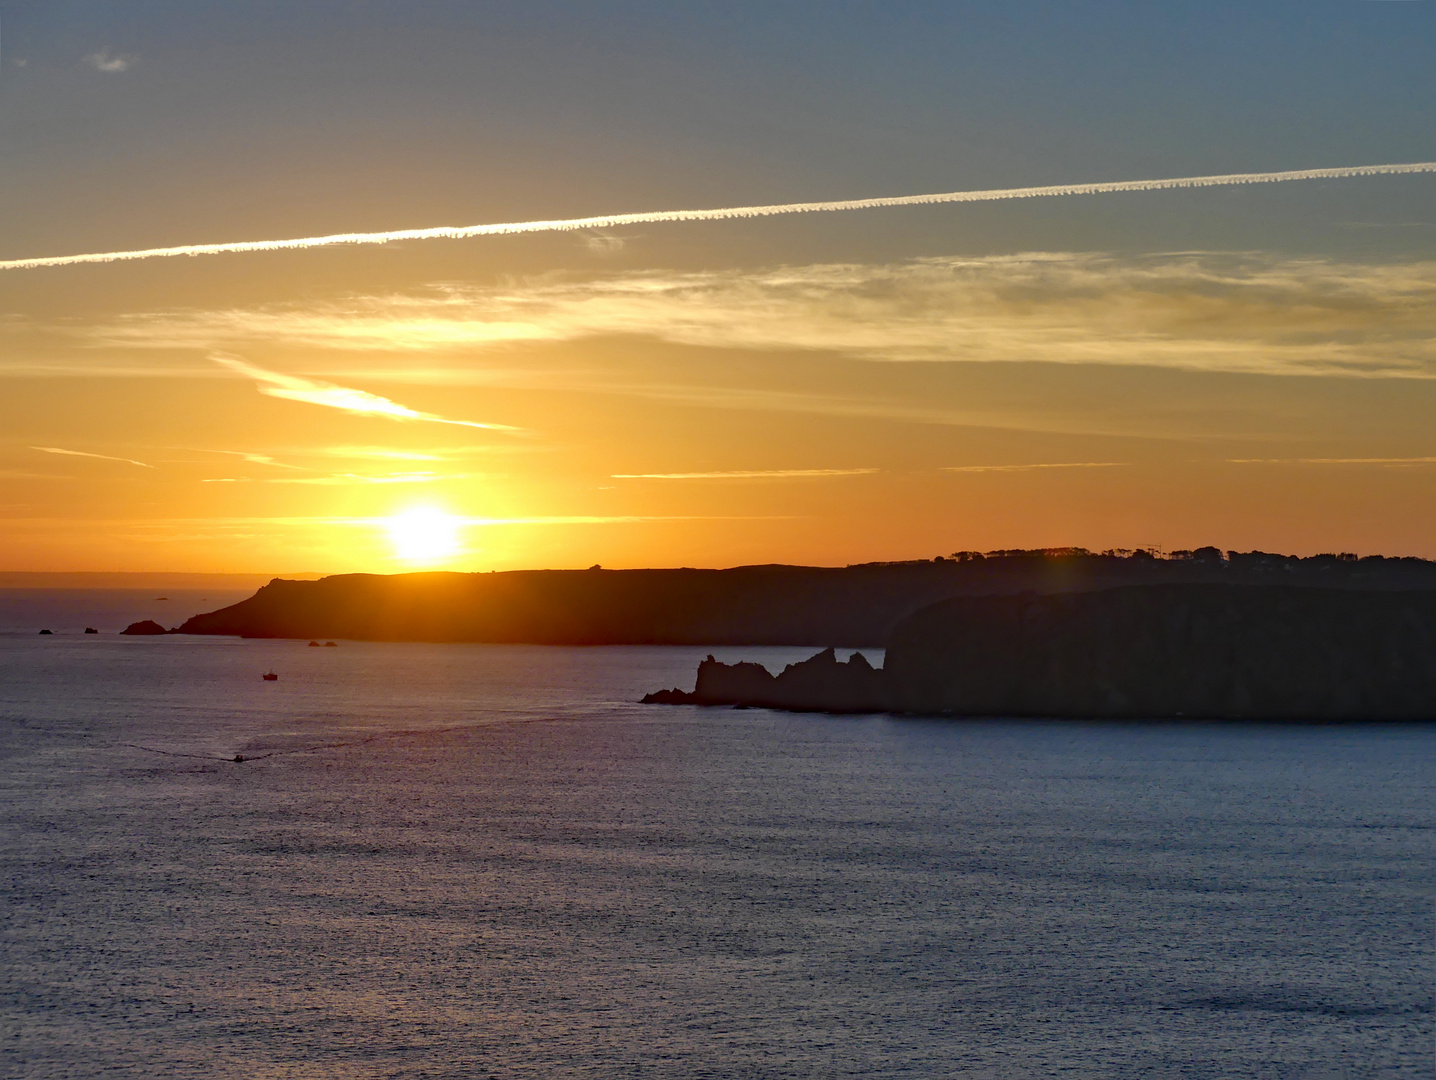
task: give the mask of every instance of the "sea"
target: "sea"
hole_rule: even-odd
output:
[[[81,633],[97,608],[72,596],[69,617],[33,598],[0,636],[0,1077],[407,1078],[1433,1078],[1436,726],[1106,722],[815,715],[636,703],[647,690],[690,686],[705,653],[780,667],[814,650],[323,643]]]

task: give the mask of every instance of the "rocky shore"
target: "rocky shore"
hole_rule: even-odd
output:
[[[1137,719],[1188,717],[1334,721],[1436,719],[1436,591],[1380,592],[1207,584],[1165,584],[1048,595],[958,597],[932,605],[899,622],[890,637],[884,669],[874,670],[860,654],[840,663],[831,649],[773,676],[757,664],[720,665],[710,657],[699,668],[694,692],[663,691],[643,699],[654,703],[725,704],[840,713],[877,711],[970,716]]]

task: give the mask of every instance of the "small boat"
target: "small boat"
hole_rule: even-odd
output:
[[[312,640],[308,642],[308,647],[320,647],[320,643],[316,640]]]
[[[337,642],[330,640],[324,642],[324,647],[337,647]]]
[[[276,672],[271,671],[263,674],[262,678],[265,681],[277,681],[278,677]]]

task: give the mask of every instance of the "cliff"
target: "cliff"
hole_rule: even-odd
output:
[[[842,671],[830,652],[771,676],[756,665],[704,665],[693,695],[669,692],[649,700],[689,703],[731,703],[831,712],[878,711],[973,716],[1138,719],[1187,717],[1280,720],[1436,720],[1436,591],[1384,592],[1211,584],[1161,584],[1079,593],[953,598],[921,610],[897,625],[889,642],[883,671]]]
[[[827,568],[769,565],[716,570],[699,569],[540,571],[469,574],[342,575],[314,581],[275,580],[239,604],[189,619],[177,632],[258,637],[556,644],[833,645],[856,647],[881,647],[900,620],[922,608],[949,597],[1030,592],[1045,594],[1164,582],[1274,582],[1358,589],[1436,588],[1436,564],[1419,560],[1319,556],[1302,559],[1256,552],[1244,554],[1203,550],[1160,560],[1143,552],[1099,555],[1078,551],[1000,553],[930,561]]]

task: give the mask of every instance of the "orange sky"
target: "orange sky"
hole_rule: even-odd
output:
[[[1195,547],[1436,555],[1436,232],[1428,221],[1433,177],[1411,176],[718,222],[655,224],[569,233],[0,271],[0,570],[248,572],[859,562],[1008,547]],[[199,22],[163,34],[140,16],[98,64],[77,23],[8,24],[0,70],[0,146],[17,168],[0,182],[5,258],[316,233],[984,187],[1436,158],[1421,111],[1393,111],[1375,128],[1376,92],[1419,101],[1431,73],[1400,52],[1419,13],[1367,12],[1355,68],[1312,78],[1327,45],[1274,39],[1250,55],[1221,34],[1195,45],[1183,86],[1207,88],[1207,110],[1152,112],[1171,72],[1133,68],[1126,47],[1053,68],[1060,41],[1014,24],[892,29],[915,58],[933,33],[975,50],[961,87],[941,64],[864,67],[868,39],[854,27],[845,61],[866,71],[862,88],[805,58],[674,26],[625,53],[627,66],[672,92],[630,97],[608,54],[545,22],[489,38],[455,7],[455,26],[389,27],[371,76],[396,97],[372,96],[358,74],[271,50],[240,58],[224,28]],[[1258,62],[1276,65],[1309,96],[1228,102],[1221,80]],[[1053,94],[1024,100],[980,56],[982,41],[1028,59]],[[506,59],[521,39],[552,78],[535,82]],[[417,508],[430,512],[427,546],[392,522]],[[837,49],[841,27],[814,31],[811,50]],[[272,16],[274,41],[311,32]],[[356,57],[379,42],[350,27]],[[888,109],[856,120],[868,95]]]

